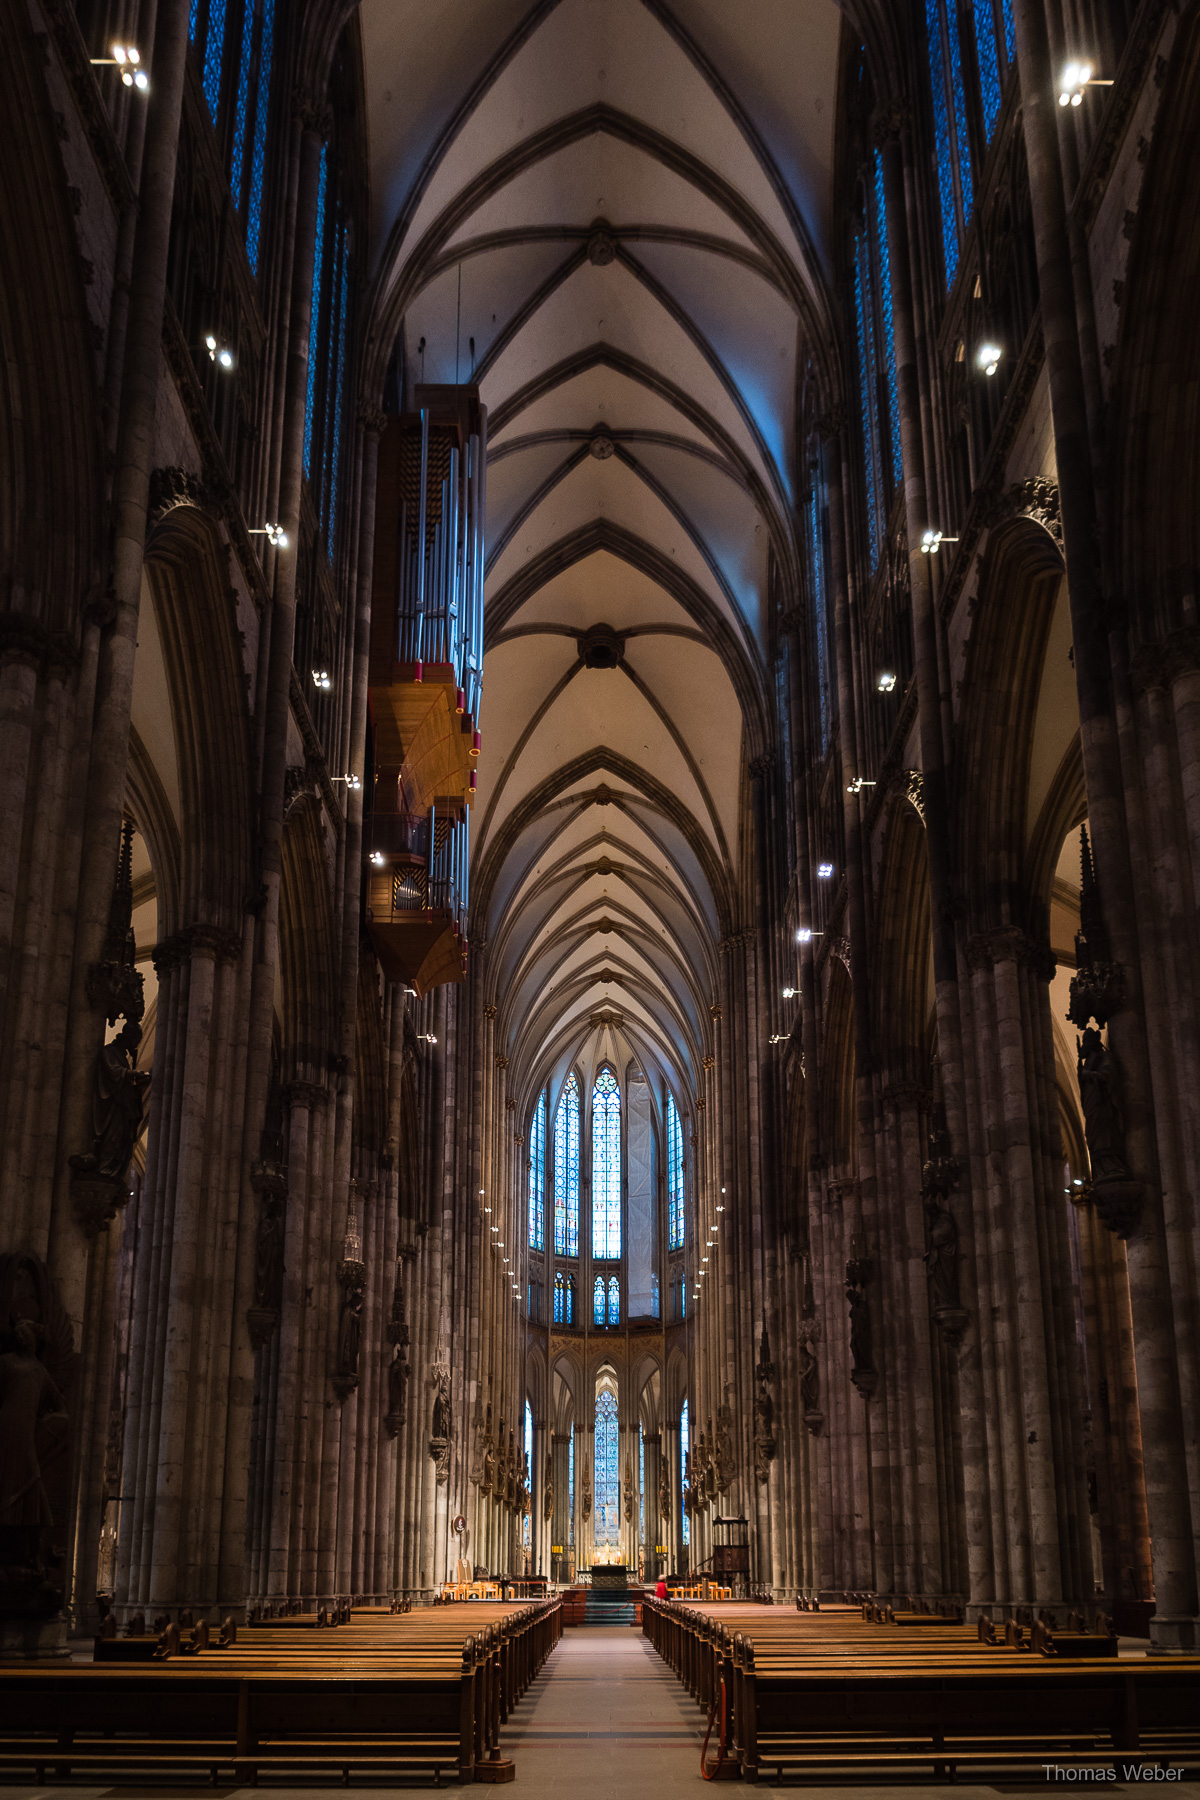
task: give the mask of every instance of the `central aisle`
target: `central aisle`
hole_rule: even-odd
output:
[[[570,1627],[502,1732],[502,1754],[516,1758],[516,1789],[531,1795],[561,1795],[575,1780],[586,1781],[587,1800],[637,1800],[641,1795],[660,1800],[685,1792],[697,1794],[703,1721],[700,1711],[639,1631],[628,1627]]]

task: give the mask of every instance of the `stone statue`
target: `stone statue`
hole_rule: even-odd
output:
[[[726,1400],[718,1409],[714,1456],[714,1469],[717,1491],[721,1494],[726,1493],[732,1484],[736,1468],[734,1456],[732,1430],[732,1412]]]
[[[1098,1029],[1089,1026],[1077,1041],[1080,1094],[1093,1181],[1128,1180],[1130,1173],[1125,1156],[1125,1129],[1122,1105],[1120,1068],[1115,1055],[1105,1044]]]
[[[807,1333],[800,1339],[799,1350],[800,1393],[802,1410],[806,1415],[817,1410],[819,1401],[819,1366],[814,1343]]]
[[[434,1389],[431,1435],[429,1441],[429,1453],[435,1464],[437,1485],[444,1486],[448,1482],[451,1437],[450,1370],[445,1364],[434,1365],[430,1378]]]
[[[671,1516],[671,1499],[669,1475],[665,1455],[661,1462],[660,1480],[658,1495],[659,1512],[662,1519],[669,1523]]]
[[[339,1314],[338,1339],[338,1375],[345,1377],[357,1377],[361,1334],[361,1318],[364,1300],[363,1288],[348,1283],[344,1291]]]
[[[0,1616],[57,1613],[62,1600],[69,1507],[69,1406],[77,1362],[71,1325],[46,1266],[35,1255],[17,1253],[0,1257]]]
[[[404,1360],[401,1346],[397,1344],[393,1348],[392,1357],[387,1370],[388,1392],[388,1410],[385,1416],[385,1424],[390,1437],[395,1438],[404,1424],[405,1416],[405,1397],[409,1366]]]
[[[284,1201],[280,1194],[268,1191],[264,1195],[256,1238],[255,1257],[255,1307],[278,1316],[281,1309],[284,1268]]]
[[[933,1194],[927,1194],[925,1201],[927,1244],[925,1261],[931,1280],[935,1307],[957,1307],[959,1303],[958,1258],[958,1231],[953,1215],[948,1208],[941,1205]]]
[[[551,1452],[547,1452],[545,1467],[544,1482],[543,1516],[548,1523],[552,1518],[554,1505],[553,1463]]]
[[[592,1511],[592,1486],[589,1455],[585,1449],[581,1486],[581,1516],[584,1521],[590,1520]]]
[[[755,1427],[754,1434],[754,1454],[756,1480],[764,1485],[769,1479],[770,1464],[775,1454],[775,1442],[773,1432],[773,1401],[764,1383],[760,1388],[754,1402]]]

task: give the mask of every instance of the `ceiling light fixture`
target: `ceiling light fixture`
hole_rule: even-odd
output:
[[[829,879],[833,877],[834,871],[834,866],[832,862],[823,861],[818,864],[817,871],[818,878],[823,879]]]
[[[1070,62],[1064,67],[1060,79],[1058,100],[1061,107],[1073,106],[1078,107],[1082,101],[1084,89],[1089,86],[1112,87],[1114,80],[1094,77],[1091,63],[1083,62]]]
[[[371,854],[370,860],[374,866],[379,867],[385,866],[385,858],[382,852],[376,851]]]
[[[976,354],[976,364],[989,378],[995,374],[1003,353],[1001,347],[991,342],[986,342],[979,347]]]
[[[311,672],[314,685],[324,691],[330,691],[332,684],[331,679],[327,670],[314,668]]]
[[[878,673],[876,685],[879,693],[891,693],[896,688],[897,678],[894,672],[888,671]]]
[[[111,58],[88,59],[92,66],[115,66],[120,68],[122,84],[144,93],[148,92],[149,84],[148,77],[140,67],[140,53],[134,45],[113,44]]]
[[[208,334],[205,338],[205,346],[211,360],[227,371],[232,370],[235,365],[234,353],[228,345],[222,345],[214,335]]]
[[[279,524],[267,522],[262,528],[249,528],[248,535],[266,535],[271,545],[279,549],[287,549],[289,541],[288,536]]]

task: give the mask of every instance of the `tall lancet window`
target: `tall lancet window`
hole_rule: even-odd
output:
[[[529,1247],[537,1252],[544,1249],[545,1136],[546,1130],[546,1098],[544,1089],[539,1097],[530,1133],[529,1226]]]
[[[680,1430],[680,1463],[681,1473],[686,1471],[689,1452],[689,1407],[686,1398],[681,1409]],[[689,1515],[685,1507],[682,1513],[681,1529],[682,1533],[682,1542],[686,1547],[690,1542],[690,1524]]]
[[[554,1144],[554,1207],[556,1256],[578,1256],[579,1204],[580,1104],[580,1093],[578,1080],[573,1070],[567,1078],[555,1115]]]
[[[862,189],[862,215],[854,246],[854,297],[863,456],[872,571],[877,563],[892,499],[901,477],[898,393],[894,344],[891,284],[882,158],[876,149],[873,177]]]
[[[973,183],[961,41],[956,0],[926,0],[926,21],[930,66],[932,109],[946,281],[952,286],[957,269],[962,238],[970,220],[973,206]]]
[[[524,1446],[530,1503],[523,1520],[523,1543],[527,1549],[530,1545],[530,1524],[532,1513],[532,1495],[534,1463],[533,1423],[531,1405],[527,1399],[525,1411]]]
[[[616,1396],[606,1388],[597,1395],[595,1433],[595,1523],[594,1542],[600,1546],[616,1546],[619,1541],[621,1506],[619,1464],[618,1412]]]
[[[669,1248],[673,1251],[682,1248],[684,1241],[684,1202],[683,1143],[681,1123],[673,1096],[667,1095],[667,1152]]]
[[[603,1068],[593,1087],[592,1154],[592,1255],[599,1259],[615,1259],[621,1256],[621,1146],[620,1089],[611,1069]]]

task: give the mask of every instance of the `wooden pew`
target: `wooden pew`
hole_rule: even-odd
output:
[[[977,1629],[923,1613],[917,1630],[864,1607],[794,1613],[745,1605],[699,1607],[647,1601],[643,1631],[703,1707],[723,1722],[717,1753],[720,1772],[755,1776],[761,1768],[804,1774],[884,1768],[904,1773],[932,1767],[938,1775],[979,1767],[1149,1757],[1200,1751],[1200,1658],[1114,1661],[1111,1633],[1089,1637],[1096,1654],[1076,1655],[1083,1633],[1066,1634],[1071,1654],[1059,1661],[1048,1627],[994,1641]]]
[[[225,1771],[238,1783],[256,1782],[260,1773],[340,1773],[344,1785],[352,1773],[454,1773],[460,1781],[500,1774],[499,1725],[538,1671],[561,1632],[561,1609],[556,1601],[530,1605],[471,1607],[468,1622],[478,1628],[464,1637],[467,1608],[399,1614],[374,1613],[329,1631],[297,1629],[287,1620],[266,1621],[224,1646],[212,1632],[205,1647],[151,1665],[101,1663],[56,1669],[18,1666],[0,1667],[0,1768],[32,1769],[39,1785],[60,1773],[123,1770],[148,1773],[207,1771],[214,1784]]]

